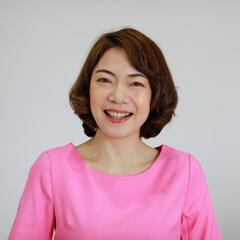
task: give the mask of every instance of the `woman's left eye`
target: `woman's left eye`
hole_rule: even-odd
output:
[[[138,82],[134,82],[130,85],[139,86],[144,86],[142,83]]]

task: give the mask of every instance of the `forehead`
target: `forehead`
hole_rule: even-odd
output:
[[[132,65],[126,53],[123,49],[114,47],[116,48],[112,48],[106,51],[100,59],[94,69],[95,71],[99,68],[109,68],[112,70],[116,69],[117,70],[122,70],[124,69],[130,71],[137,71]]]

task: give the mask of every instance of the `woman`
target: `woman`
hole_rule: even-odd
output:
[[[162,53],[156,44],[150,39],[136,30],[130,28],[102,35],[95,44],[89,54],[78,78],[69,93],[71,106],[82,121],[85,133],[91,140],[75,147],[72,143],[43,152],[32,166],[19,206],[18,211],[9,239],[51,239],[55,228],[55,240],[91,239],[113,240],[153,240],[198,239],[215,240],[222,239],[216,220],[202,169],[197,160],[189,154],[164,145],[154,148],[143,143],[142,138],[156,137],[172,117],[177,103],[177,93],[169,70]]]

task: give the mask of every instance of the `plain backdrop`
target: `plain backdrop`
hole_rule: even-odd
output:
[[[81,123],[70,107],[68,99],[68,92],[78,75],[82,65],[93,43],[100,34],[125,27],[132,27],[141,31],[155,41],[163,51],[178,89],[179,99],[176,116],[160,135],[145,142],[154,147],[165,144],[193,154],[199,161],[204,171],[218,223],[224,239],[235,240],[240,236],[240,197],[239,188],[240,178],[239,135],[240,111],[239,102],[240,76],[239,72],[240,36],[239,30],[240,22],[240,1],[227,0],[170,1],[116,1],[44,0],[34,1],[0,0],[0,152],[0,191],[0,240],[7,239],[15,217],[18,205],[31,165],[43,151],[72,142],[76,145],[88,140],[82,129]]]

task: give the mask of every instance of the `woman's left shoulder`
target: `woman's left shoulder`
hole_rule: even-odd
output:
[[[168,161],[175,161],[177,163],[189,164],[191,163],[195,165],[199,165],[199,163],[197,159],[190,153],[167,145],[164,145],[160,146],[162,149],[162,154],[163,154],[165,159],[168,159]]]

